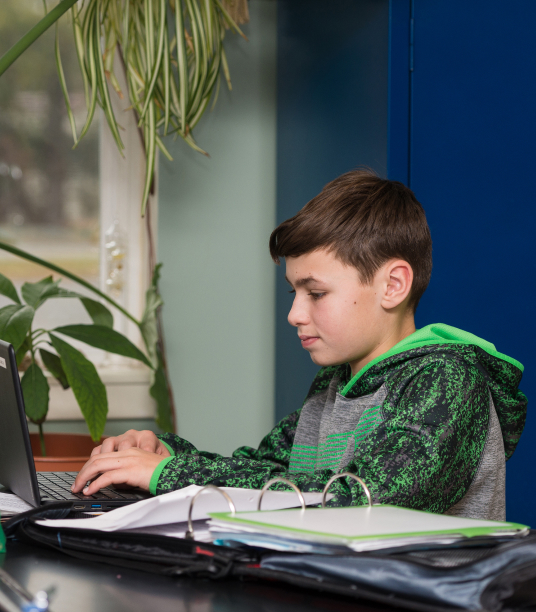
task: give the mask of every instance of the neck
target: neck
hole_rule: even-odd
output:
[[[352,377],[356,375],[359,371],[371,361],[388,351],[405,338],[416,331],[413,312],[391,327],[387,335],[382,338],[372,351],[362,358],[358,360],[350,362]]]

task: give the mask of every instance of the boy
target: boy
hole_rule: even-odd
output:
[[[269,479],[283,474],[304,491],[321,491],[334,472],[351,471],[368,484],[374,503],[385,503],[455,515],[500,520],[505,519],[505,460],[512,455],[523,429],[527,400],[518,388],[523,368],[518,362],[497,352],[492,344],[460,330],[440,324],[415,330],[414,311],[428,284],[432,265],[432,244],[424,212],[411,191],[402,184],[382,179],[366,171],[353,171],[331,182],[295,216],[275,229],[270,239],[270,252],[276,264],[284,256],[287,279],[295,296],[288,318],[315,364],[321,366],[302,408],[285,418],[263,440],[258,449],[241,447],[229,458],[199,450],[176,435],[134,431],[106,440],[80,472],[73,489],[80,492],[86,482],[101,474],[83,490],[88,495],[112,483],[126,483],[158,494],[193,484],[259,488]],[[364,504],[362,488],[352,479],[342,477],[331,486],[331,505]]]

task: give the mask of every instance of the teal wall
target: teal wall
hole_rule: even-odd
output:
[[[275,267],[268,254],[268,238],[275,225],[276,55],[276,3],[272,0],[250,0],[251,23],[243,28],[250,42],[228,33],[226,45],[233,86],[232,93],[222,84],[215,111],[206,113],[194,133],[198,144],[210,153],[210,159],[195,153],[181,141],[168,143],[175,161],[169,162],[160,155],[159,172],[159,198],[158,257],[164,264],[161,283],[166,344],[175,399],[179,433],[199,448],[227,454],[241,444],[256,445],[274,424],[274,313]]]

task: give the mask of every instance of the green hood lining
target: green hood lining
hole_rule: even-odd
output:
[[[344,397],[353,386],[366,372],[370,368],[385,359],[402,352],[429,345],[448,344],[476,345],[491,355],[512,364],[523,372],[524,367],[521,363],[514,359],[497,351],[493,344],[470,333],[448,325],[439,323],[426,326],[416,331],[405,338],[389,350],[371,361],[362,368],[346,385],[341,393]]]

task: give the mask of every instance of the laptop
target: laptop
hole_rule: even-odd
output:
[[[149,493],[136,489],[118,489],[107,487],[90,496],[72,493],[70,488],[78,472],[36,472],[31,448],[22,392],[14,350],[11,344],[0,340],[0,483],[30,504],[35,507],[58,501],[73,501],[73,511],[106,511],[150,497]]]

